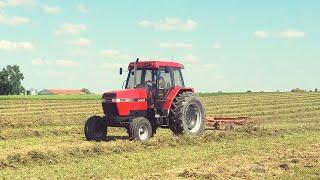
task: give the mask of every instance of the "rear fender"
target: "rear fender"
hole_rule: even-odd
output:
[[[176,87],[172,89],[166,98],[165,105],[164,103],[163,110],[169,110],[172,104],[174,99],[177,95],[182,93],[185,92],[194,92],[194,88],[182,87]]]

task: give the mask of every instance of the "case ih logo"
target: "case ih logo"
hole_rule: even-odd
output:
[[[102,99],[102,102],[105,103],[112,102],[112,99]]]

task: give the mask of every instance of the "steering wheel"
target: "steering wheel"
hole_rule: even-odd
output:
[[[150,87],[152,87],[153,82],[151,80],[147,80],[146,82],[145,80],[145,84],[146,84]]]

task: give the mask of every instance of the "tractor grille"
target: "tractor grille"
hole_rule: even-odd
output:
[[[116,115],[120,114],[118,112],[117,103],[102,103],[103,110],[105,115],[110,116]],[[106,100],[106,102],[111,102],[111,99],[115,99],[116,98],[116,94],[114,93],[106,93],[104,94],[103,94],[102,98]]]
[[[117,103],[102,103],[103,110],[105,115],[110,116],[114,116],[119,115],[117,105]]]

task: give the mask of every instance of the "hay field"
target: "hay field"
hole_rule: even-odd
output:
[[[86,142],[83,133],[83,125],[86,119],[94,114],[102,115],[100,100],[77,100],[70,96],[70,100],[34,100],[30,99],[22,100],[0,100],[0,179],[7,179],[81,179],[99,179],[103,178],[120,179],[228,179],[259,179],[263,178],[280,179],[296,178],[301,179],[318,179],[320,175],[320,93],[257,93],[253,94],[237,94],[203,97],[207,115],[214,116],[250,116],[255,120],[256,125],[238,127],[233,131],[221,131],[207,130],[202,137],[174,136],[168,129],[162,129],[149,141],[145,143],[129,141],[125,130],[117,128],[108,128],[108,142]]]

